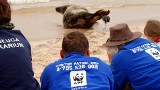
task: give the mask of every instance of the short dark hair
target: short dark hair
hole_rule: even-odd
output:
[[[63,38],[62,45],[62,49],[65,54],[73,52],[76,52],[84,54],[88,51],[89,47],[89,43],[87,38],[84,34],[77,31],[69,33]]]
[[[11,21],[11,9],[9,4],[7,0],[0,0],[0,24],[2,24],[7,23]]]

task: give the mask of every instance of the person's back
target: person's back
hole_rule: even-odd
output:
[[[34,74],[32,69],[32,65],[31,60],[32,60],[31,55],[31,50],[30,45],[26,39],[19,30],[2,30],[1,28],[0,33],[0,74],[0,90],[37,90],[39,86],[37,81],[33,78]]]
[[[129,88],[133,90],[159,90],[160,88],[160,83],[159,85],[160,79],[160,48],[154,43],[146,39],[140,38],[141,34],[142,36],[141,32],[131,32],[131,31],[126,23],[120,23],[122,24],[118,24],[112,27],[110,27],[110,39],[109,37],[105,44],[102,44],[107,47],[107,53],[109,57],[111,62],[110,66],[113,73],[114,79],[115,80],[114,85],[114,90],[123,90],[124,86],[128,86],[129,84]]]
[[[122,72],[120,73],[116,76],[114,77],[118,78],[119,81],[117,82],[125,81],[125,80],[129,82],[134,90],[158,90],[160,89],[160,85],[158,84],[160,81],[160,76],[159,78],[160,72],[160,53],[160,49],[156,44],[144,39],[140,38],[138,38],[126,44],[122,47],[121,48],[118,53],[114,55],[113,60],[112,58],[111,66],[113,73],[117,73],[117,71],[118,71]],[[117,66],[115,69],[115,65]],[[119,58],[120,57],[122,58]]]
[[[106,63],[95,57],[89,57],[89,52],[88,50],[89,46],[87,38],[82,34],[78,32],[71,32],[63,39],[61,55],[62,59],[61,59],[50,64],[45,68],[41,76],[41,80],[42,90],[86,90],[112,90],[113,88],[113,79],[111,71],[109,67]]]
[[[31,59],[32,61],[31,54],[31,50],[29,42],[27,40],[22,33],[18,30],[11,30],[14,28],[14,24],[10,23],[11,17],[11,12],[10,7],[7,1],[8,0],[0,0],[0,39],[0,90],[40,90],[39,84],[38,83],[34,78],[34,72],[33,74]]]

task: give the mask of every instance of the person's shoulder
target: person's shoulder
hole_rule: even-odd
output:
[[[22,35],[23,35],[21,31],[17,29],[13,30],[0,30],[0,32],[8,33],[16,35],[16,34],[19,35],[17,34]]]
[[[119,59],[117,60],[122,59],[123,59],[125,55],[125,57],[127,57],[128,51],[129,50],[120,50],[111,58],[114,59]]]
[[[93,61],[97,61],[101,62],[103,61],[99,58],[94,56],[90,56],[85,58],[88,58],[86,59]]]
[[[127,49],[126,51],[124,50],[121,51],[121,50],[113,56],[111,61],[111,65],[109,66],[115,66],[120,67],[124,65],[124,63],[127,63],[125,62],[129,59],[130,55],[130,54]]]
[[[145,38],[139,37],[141,38],[138,38],[132,41],[144,41],[151,42],[151,41]]]
[[[90,58],[91,63],[92,62],[97,62],[98,64],[104,66],[102,65],[108,66],[107,62],[104,62],[106,61],[99,59],[101,58],[95,57],[87,57]],[[89,60],[89,59],[88,58],[88,60]]]
[[[107,62],[107,61],[102,60],[96,57],[92,57],[90,58],[95,59],[97,60],[92,61],[98,65],[98,69],[104,72],[105,74],[106,72],[109,77],[112,76],[112,72],[108,63]],[[97,62],[98,63],[96,63],[96,62]]]
[[[91,56],[92,57],[88,57],[88,61],[91,63],[93,64],[91,65],[97,65],[99,70],[100,70],[107,73],[111,73],[111,70],[108,64],[108,63],[103,60],[101,60],[101,59],[97,57]]]
[[[60,60],[57,60],[53,62],[48,64],[45,68],[45,69],[49,69],[52,68],[52,70],[55,66],[56,68],[56,65],[62,61],[62,59],[58,59]]]
[[[16,29],[14,30],[9,30],[14,33],[18,33],[22,34],[21,30]]]
[[[2,31],[14,32],[22,32],[18,29],[15,29],[11,30],[4,30]]]
[[[3,29],[5,30],[0,30],[0,32],[21,32],[21,31],[17,29],[18,30],[9,30]]]

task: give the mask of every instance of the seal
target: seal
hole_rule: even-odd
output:
[[[110,12],[110,10],[102,10],[102,9],[97,11],[94,13],[89,13],[89,11],[85,8],[80,6],[70,5],[63,5],[65,6],[60,6],[55,8],[57,12],[62,14],[63,16],[63,24],[65,28],[80,28],[85,29],[90,28],[98,21],[96,20],[100,20],[103,16],[107,16]]]

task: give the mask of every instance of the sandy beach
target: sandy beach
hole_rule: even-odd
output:
[[[111,17],[111,22],[109,22],[106,28],[102,20],[100,20],[94,25],[92,29],[83,30],[81,29],[67,29],[63,28],[62,19],[62,15],[58,13],[55,12],[54,7],[42,7],[23,9],[13,10],[12,13],[12,22],[16,25],[15,29],[20,29],[29,41],[31,45],[32,51],[32,55],[33,71],[34,69],[36,79],[39,81],[40,76],[45,66],[51,63],[60,58],[59,52],[61,49],[62,38],[66,33],[77,30],[84,33],[87,37],[89,41],[90,45],[90,48],[91,56],[95,56],[98,57],[107,63],[108,63],[108,59],[107,57],[106,50],[100,46],[107,40],[108,36],[109,38],[109,33],[108,29],[112,26],[119,23],[127,23],[133,32],[134,31],[139,31],[143,33],[143,28],[145,24],[146,21],[150,19],[156,19],[160,20],[160,15],[159,10],[160,6],[156,5],[158,6],[126,6],[118,8],[103,8],[105,9],[109,9],[111,12],[109,16]],[[98,10],[99,9],[87,8],[90,12],[94,12]]]

